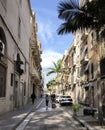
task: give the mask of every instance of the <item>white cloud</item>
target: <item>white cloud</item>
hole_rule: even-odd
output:
[[[42,57],[42,63],[41,63],[43,70],[44,77],[45,79],[44,78],[45,82],[45,86],[46,88],[46,83],[49,83],[47,82],[55,77],[55,74],[49,75],[51,76],[46,76],[46,75],[48,72],[49,71],[48,68],[53,67],[53,62],[57,63],[55,62],[60,59],[61,59],[63,55],[60,53],[56,52],[52,50],[45,50],[44,52],[43,50]]]
[[[44,20],[43,22],[38,22],[38,34],[42,40],[44,44],[48,43],[48,40],[51,40],[49,41],[53,40],[54,34],[55,29],[53,28],[55,28],[53,23],[49,20],[48,22],[47,20],[47,24]]]
[[[42,55],[42,68],[44,69],[49,68],[53,66],[53,62],[57,63],[56,62],[56,61],[62,58],[62,54],[54,51],[52,50],[45,50]]]

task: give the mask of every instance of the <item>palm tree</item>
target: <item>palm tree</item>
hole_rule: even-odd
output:
[[[52,74],[57,74],[58,77],[58,74],[62,74],[66,73],[66,71],[67,69],[62,66],[62,60],[60,59],[56,62],[58,63],[53,62],[54,66],[53,68],[47,68],[50,70],[47,74],[47,76],[51,75]],[[59,82],[60,83],[57,82],[58,85],[62,83],[62,76],[61,78],[61,83]],[[63,87],[63,86],[62,85],[62,87]]]
[[[51,91],[53,90],[53,87],[58,83],[54,80],[50,80],[47,84],[47,88],[50,92],[51,95]]]
[[[60,59],[56,62],[58,63],[53,62],[54,66],[53,68],[47,68],[50,70],[47,74],[47,76],[51,75],[52,74],[57,74],[58,76],[58,74],[63,72],[64,68],[63,70],[62,64],[62,60]]]
[[[61,1],[58,6],[58,18],[62,19],[64,21],[58,29],[58,34],[64,34],[77,31],[79,29],[85,29],[83,28],[90,29],[88,28],[93,29],[98,33],[101,31],[101,36],[104,36],[105,32],[105,5],[104,0],[93,0],[90,2],[88,1],[84,4],[80,6],[79,1],[80,0],[69,0],[67,1]]]

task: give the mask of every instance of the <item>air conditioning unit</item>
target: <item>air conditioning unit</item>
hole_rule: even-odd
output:
[[[4,43],[0,40],[0,55],[4,55],[4,51],[5,47]]]

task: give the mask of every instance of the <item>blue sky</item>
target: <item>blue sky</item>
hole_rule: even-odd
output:
[[[35,12],[36,18],[36,22],[38,26],[38,29],[37,36],[41,43],[42,47],[42,66],[43,72],[45,76],[45,83],[47,83],[51,78],[52,80],[52,76],[48,77],[46,77],[46,73],[50,70],[48,70],[49,67],[53,67],[53,61],[55,62],[59,59],[61,59],[65,51],[69,49],[71,44],[73,40],[73,36],[72,34],[60,35],[57,34],[57,30],[62,22],[59,18],[58,20],[58,7],[57,9],[58,3],[62,0],[43,0],[45,1],[39,0],[30,0],[31,2],[31,6],[34,12]],[[45,3],[42,3],[43,2]]]

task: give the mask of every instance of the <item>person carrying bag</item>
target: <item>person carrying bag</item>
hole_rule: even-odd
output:
[[[48,110],[48,109],[49,97],[47,94],[45,99],[46,101],[46,110]]]

